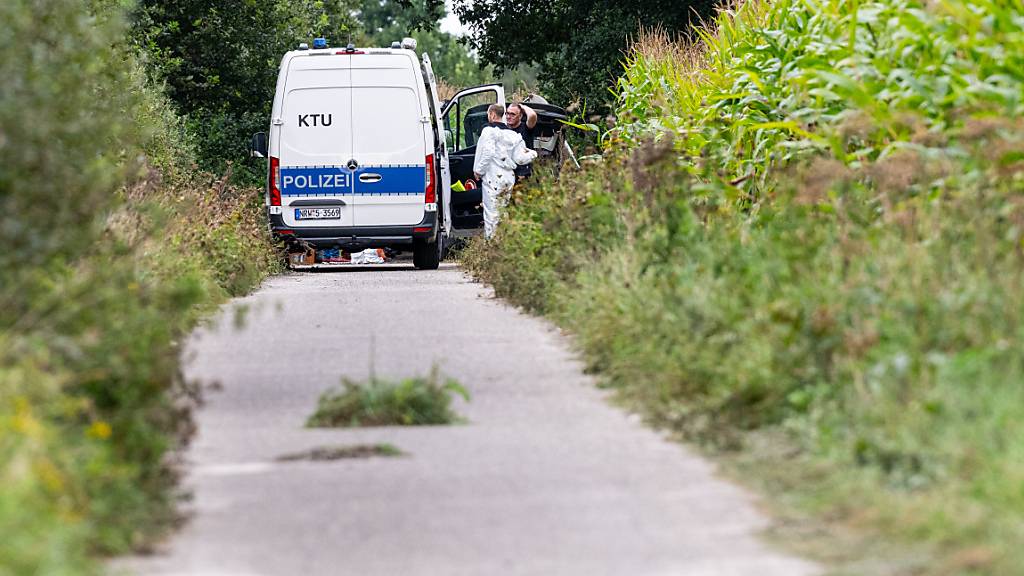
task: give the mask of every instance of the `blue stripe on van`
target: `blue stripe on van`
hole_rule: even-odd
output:
[[[386,166],[376,167],[368,166],[357,169],[354,181],[356,194],[391,195],[423,194],[425,189],[425,166]],[[378,182],[367,182],[360,180],[360,175],[368,175],[375,174],[381,177]]]
[[[369,166],[358,168],[354,175],[345,167],[340,166],[312,167],[281,167],[282,195],[297,195],[314,196],[325,195],[334,196],[350,194],[373,195],[409,195],[424,194],[426,166]],[[365,182],[359,180],[359,176],[365,174],[375,174],[381,177],[378,182]]]

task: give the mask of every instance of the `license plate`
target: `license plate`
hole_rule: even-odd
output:
[[[341,207],[331,207],[329,208],[297,208],[294,213],[296,220],[329,219],[341,219]]]

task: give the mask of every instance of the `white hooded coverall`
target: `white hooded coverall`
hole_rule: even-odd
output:
[[[517,166],[530,163],[537,157],[537,153],[527,148],[521,135],[513,130],[489,126],[484,128],[478,141],[474,161],[474,172],[482,176],[482,193],[485,236],[490,239],[494,234],[500,217],[499,209],[504,203],[505,197],[516,181],[514,171]]]

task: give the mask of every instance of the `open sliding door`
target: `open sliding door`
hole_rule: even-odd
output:
[[[504,88],[499,83],[466,89],[459,92],[443,107],[442,114],[446,143],[449,149],[449,162],[451,183],[460,182],[467,190],[463,192],[452,192],[450,210],[453,228],[457,230],[475,230],[483,227],[482,202],[481,191],[476,187],[470,188],[467,184],[473,177],[473,163],[478,139],[487,122],[487,108],[494,103],[505,104]]]

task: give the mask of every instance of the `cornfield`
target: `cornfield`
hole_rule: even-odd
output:
[[[771,170],[801,159],[828,154],[854,169],[910,149],[961,157],[981,124],[1019,118],[1024,110],[1024,24],[1020,4],[1009,0],[915,1],[784,0],[776,2],[751,1],[721,12],[715,22],[699,30],[699,42],[674,41],[661,31],[645,31],[634,45],[617,86],[619,125],[613,135],[630,143],[654,133],[675,135],[677,149],[696,173],[702,158],[714,158],[713,169],[700,173],[737,197],[757,196],[771,190]],[[735,190],[734,182],[742,182],[743,190]],[[1012,156],[997,161],[1013,162]]]
[[[691,38],[648,29],[636,37],[617,84],[616,126],[603,134],[604,160],[573,176],[542,183],[509,209],[496,243],[471,247],[465,261],[503,296],[551,316],[575,333],[591,367],[648,417],[715,451],[734,453],[749,464],[742,476],[829,527],[800,535],[798,547],[849,574],[1022,574],[1024,564],[1024,290],[1024,4],[1007,0],[750,0],[726,9]],[[861,534],[851,541],[822,535]]]

